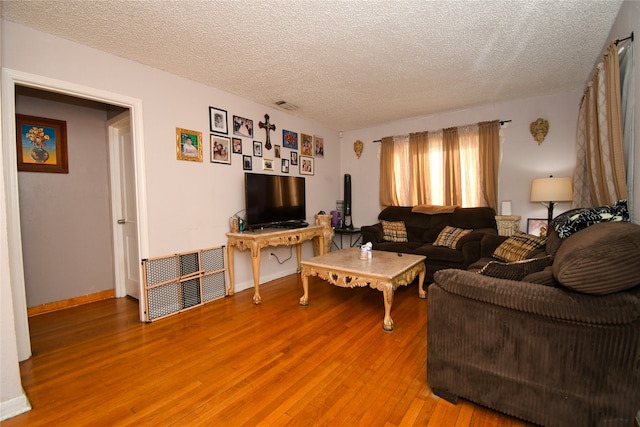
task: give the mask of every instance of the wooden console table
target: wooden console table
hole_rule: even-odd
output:
[[[254,282],[254,294],[253,301],[256,305],[262,301],[259,293],[260,261],[260,252],[262,248],[272,246],[279,246],[284,245],[288,246],[295,245],[297,258],[297,272],[301,272],[301,242],[316,238],[317,240],[320,255],[324,254],[324,235],[326,226],[320,225],[315,225],[302,228],[292,229],[265,229],[252,231],[236,232],[230,232],[226,234],[228,238],[228,253],[229,263],[228,267],[230,283],[229,295],[233,295],[235,287],[234,276],[234,249],[236,248],[242,251],[247,249],[251,250],[253,280]]]

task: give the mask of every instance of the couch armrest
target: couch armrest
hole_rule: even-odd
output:
[[[625,324],[640,320],[640,299],[637,292],[619,292],[607,295],[591,295],[527,282],[498,279],[463,270],[448,269],[436,272],[434,276],[435,284],[448,293],[480,302],[542,317],[566,321],[600,325]]]
[[[374,243],[383,241],[384,234],[381,223],[376,224],[367,226],[362,226],[361,229],[362,242],[365,243],[370,242]]]

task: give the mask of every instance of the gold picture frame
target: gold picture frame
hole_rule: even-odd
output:
[[[177,159],[182,160],[202,162],[202,133],[196,131],[180,128],[176,128],[176,151]]]

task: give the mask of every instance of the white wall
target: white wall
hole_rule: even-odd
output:
[[[546,206],[529,202],[531,179],[550,176],[571,176],[575,165],[574,141],[578,108],[581,92],[571,92],[563,94],[525,99],[452,112],[403,120],[357,131],[345,132],[341,141],[341,172],[352,174],[354,225],[359,226],[376,223],[379,210],[379,143],[372,142],[383,137],[451,127],[492,120],[512,120],[503,130],[505,139],[503,147],[499,179],[499,201],[512,200],[512,214],[523,216],[519,227],[526,232],[526,218],[547,218]],[[539,146],[530,134],[529,125],[540,116],[550,122],[549,134]],[[353,142],[359,139],[366,145],[362,155],[358,160],[353,150]],[[571,208],[570,203],[561,203],[554,209],[554,216]]]
[[[114,277],[106,125],[106,107],[87,102],[64,102],[65,98],[45,99],[33,91],[26,91],[25,95],[16,95],[16,111],[21,114],[66,121],[69,174],[55,173],[18,172],[23,256],[27,304],[29,307],[114,289]]]
[[[315,159],[315,175],[307,177],[307,214],[309,222],[313,222],[313,213],[333,207],[339,189],[339,155],[336,132],[322,125],[298,118],[279,110],[254,103],[211,87],[206,86],[90,48],[48,35],[11,22],[4,22],[3,39],[4,67],[142,99],[144,123],[145,164],[147,183],[149,234],[149,252],[141,257],[154,257],[225,244],[229,216],[244,208],[243,173],[240,155],[233,154],[231,165],[209,163],[209,105],[227,110],[230,122],[234,114],[254,120],[254,139],[265,142],[265,132],[257,126],[266,112],[277,129],[272,135],[272,143],[281,143],[281,129],[324,136],[325,157]],[[203,132],[203,163],[176,160],[175,127]],[[236,255],[236,291],[252,286],[249,253],[241,252]],[[261,273],[263,281],[295,271],[295,258],[281,266],[274,260],[264,258]],[[243,154],[252,154],[252,140],[243,138]],[[261,172],[261,158],[254,158],[254,171]],[[309,242],[303,244],[303,255],[313,253]],[[276,253],[289,253],[289,248],[277,248]],[[273,157],[273,150],[265,151],[264,156]],[[299,175],[293,166],[289,175]],[[283,148],[283,154],[288,156],[289,150]]]

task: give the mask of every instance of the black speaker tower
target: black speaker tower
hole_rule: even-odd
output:
[[[344,174],[344,204],[343,227],[341,228],[348,229],[353,229],[352,218],[352,211],[351,188],[351,178],[350,174]]]

